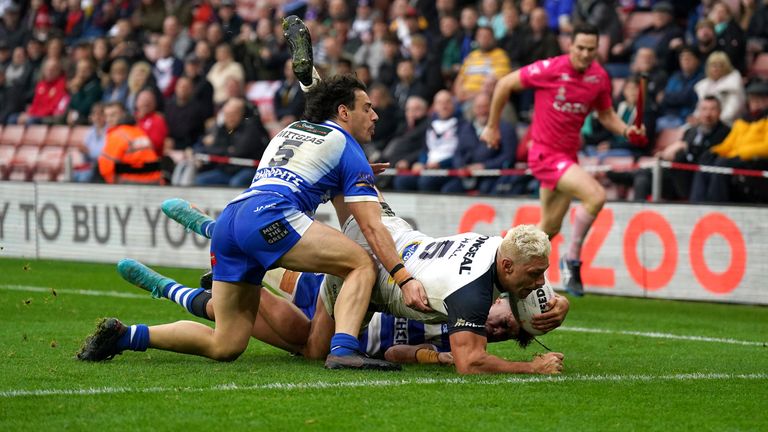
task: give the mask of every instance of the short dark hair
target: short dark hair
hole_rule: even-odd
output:
[[[718,109],[722,109],[721,101],[720,100],[717,96],[713,95],[709,94],[711,95],[707,95],[701,100],[704,101],[711,101],[715,102],[718,108]]]
[[[105,103],[103,106],[104,109],[111,108],[118,108],[125,113],[126,111],[127,113],[126,107],[121,102],[117,101],[112,101]]]
[[[599,38],[599,32],[597,27],[591,24],[585,23],[580,23],[575,26],[573,30],[572,37],[572,41],[580,34],[592,35]]]
[[[351,109],[355,109],[355,105],[356,90],[366,91],[367,89],[365,84],[352,74],[346,74],[342,75],[337,75],[319,83],[310,91],[306,95],[306,102],[304,118],[310,122],[315,123],[321,123],[327,120],[331,120],[336,118],[338,114],[338,106],[344,105]]]

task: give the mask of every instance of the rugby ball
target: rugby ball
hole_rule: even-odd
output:
[[[545,312],[549,309],[547,303],[555,296],[555,292],[547,282],[545,285],[531,292],[526,298],[517,300],[511,299],[512,310],[518,322],[523,329],[534,336],[545,333],[532,327],[531,322],[532,317]]]

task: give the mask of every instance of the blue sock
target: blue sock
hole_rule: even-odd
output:
[[[189,312],[194,314],[192,307],[192,302],[198,295],[204,291],[202,288],[190,288],[178,283],[170,283],[163,288],[163,296],[171,300],[185,308]]]
[[[215,221],[205,221],[201,226],[201,230],[203,234],[206,238],[212,238],[212,235],[215,224]]]
[[[358,354],[360,353],[359,348],[359,342],[357,338],[349,334],[341,333],[335,333],[331,340],[331,354],[338,356],[346,356]]]
[[[131,325],[118,341],[118,348],[122,350],[141,351],[146,351],[149,344],[149,335],[148,326],[143,324]]]

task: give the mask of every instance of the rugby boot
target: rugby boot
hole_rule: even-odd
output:
[[[177,222],[186,228],[206,238],[211,238],[204,228],[206,222],[216,222],[212,218],[204,213],[199,209],[187,201],[179,198],[172,198],[164,201],[161,206],[162,211],[170,218]]]
[[[563,256],[560,261],[560,269],[564,287],[568,293],[574,296],[579,297],[583,296],[584,294],[580,271],[582,262],[579,260],[568,260],[567,257]]]
[[[292,62],[293,71],[299,81],[307,87],[311,86],[313,82],[313,57],[311,37],[308,29],[302,20],[295,15],[291,15],[283,19],[282,26],[284,33],[284,37],[288,44]]]
[[[212,289],[212,282],[213,284],[212,275],[212,270],[210,270],[200,276],[200,287],[206,290],[208,290]]]
[[[132,259],[123,259],[117,263],[117,269],[122,278],[134,285],[150,292],[154,298],[163,298],[163,290],[168,284],[175,283],[174,280],[163,276],[139,262]]]
[[[76,356],[80,361],[99,361],[110,360],[115,356],[121,354],[122,350],[118,348],[118,342],[121,336],[127,331],[127,327],[122,324],[117,318],[102,318],[98,323],[96,331],[86,339]]]

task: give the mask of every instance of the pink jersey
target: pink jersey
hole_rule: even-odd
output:
[[[549,59],[537,61],[520,69],[520,76],[523,87],[535,89],[534,115],[531,137],[534,145],[540,145],[562,152],[575,154],[580,148],[580,131],[588,114],[593,110],[602,111],[612,107],[611,94],[611,82],[607,73],[597,62],[593,62],[582,74],[572,67],[568,54]]]

